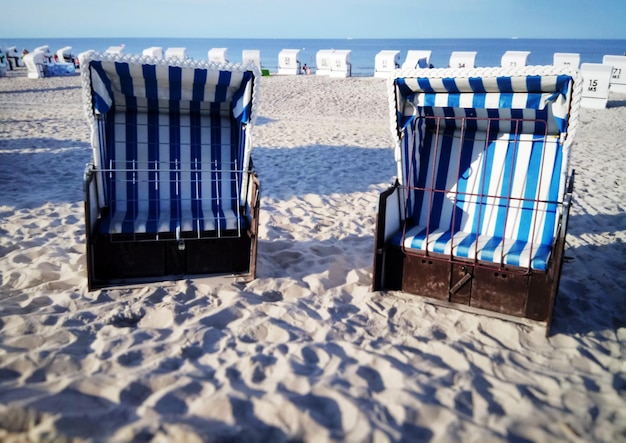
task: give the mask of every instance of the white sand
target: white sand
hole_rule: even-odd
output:
[[[583,110],[572,162],[578,173],[560,294],[554,311],[553,335],[546,340],[543,330],[429,305],[405,294],[370,292],[375,207],[379,193],[391,183],[395,174],[384,81],[376,79],[262,78],[259,124],[254,128],[254,160],[262,183],[262,208],[257,280],[247,284],[212,285],[209,279],[150,284],[138,289],[86,290],[82,193],[82,172],[91,155],[78,77],[31,80],[22,72],[0,81],[0,441],[258,441],[565,441],[626,442],[626,95],[613,94],[607,110]]]

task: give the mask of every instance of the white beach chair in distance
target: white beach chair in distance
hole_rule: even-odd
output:
[[[167,48],[165,52],[165,57],[166,59],[170,59],[177,58],[183,60],[187,58],[187,51],[185,47],[173,47],[171,48]]]
[[[475,68],[475,60],[477,55],[477,51],[453,51],[450,56],[449,65],[450,68]]]
[[[396,69],[400,67],[400,51],[396,50],[382,50],[376,54],[375,59],[375,68],[374,77],[387,77]]]
[[[8,63],[6,62],[6,58],[0,47],[0,77],[4,77],[6,76],[7,68]]]
[[[331,71],[332,57],[334,50],[330,49],[319,50],[316,54],[316,75],[321,76],[331,76]]]
[[[12,70],[19,66],[24,66],[23,62],[15,46],[11,46],[6,49],[5,55],[7,62],[8,66],[8,70]]]
[[[124,50],[125,46],[126,45],[119,45],[117,46],[110,46],[105,52],[105,53],[112,54],[122,54]]]
[[[209,62],[220,63],[224,64],[228,62],[227,57],[227,48],[211,48],[208,52],[208,58]]]
[[[579,69],[580,61],[580,54],[576,53],[554,53],[553,58],[553,66],[558,67],[570,67],[574,69]]]
[[[243,65],[251,65],[255,66],[260,73],[262,71],[261,64],[261,55],[260,50],[242,50],[242,61]]]
[[[50,50],[48,45],[45,45],[37,47],[31,52],[38,52],[43,54],[44,59],[46,63],[52,63],[53,61],[53,56]]]
[[[23,61],[27,68],[27,77],[31,79],[37,79],[45,77],[45,70],[44,65],[46,64],[46,60],[45,53],[41,51],[34,51],[27,54],[23,57]]]
[[[162,47],[150,47],[143,50],[142,55],[145,56],[161,59],[164,57],[164,52]]]
[[[301,65],[299,59],[300,49],[284,49],[279,52],[278,59],[278,75],[297,75],[301,74]]]
[[[613,70],[613,66],[608,64],[588,63],[582,63],[580,70],[583,80],[583,89],[580,107],[602,109],[606,108],[608,100],[610,83]]]
[[[72,54],[72,49],[74,49],[70,46],[65,46],[65,47],[58,49],[56,53],[59,61],[64,62],[70,63],[74,63],[75,65],[76,56]]]
[[[603,64],[609,65],[613,67],[610,83],[610,91],[615,92],[622,93],[626,93],[626,56],[608,55],[603,56]]]
[[[522,67],[527,65],[530,51],[506,51],[501,58],[501,67]]]
[[[351,76],[351,64],[350,62],[351,50],[335,50],[331,55],[331,69],[330,76],[333,77],[345,78]]]
[[[409,50],[406,57],[405,61],[402,65],[402,69],[428,68],[430,67],[430,59],[432,52],[431,50]]]

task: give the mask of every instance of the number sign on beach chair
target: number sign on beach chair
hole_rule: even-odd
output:
[[[351,76],[351,69],[352,67],[350,62],[351,50],[334,50],[330,56],[331,62],[331,69],[330,76],[343,78]]]
[[[254,121],[257,71],[241,65],[220,65],[180,58],[164,59],[127,55],[98,54],[92,51],[80,55],[85,106],[92,133],[93,162],[85,173],[85,203],[89,288],[143,280],[158,280],[208,274],[235,274],[254,279],[255,272],[259,201],[258,181],[251,167],[251,129]]]
[[[586,108],[605,109],[608,101],[611,77],[613,72],[613,66],[605,64],[589,63],[583,63],[580,70],[583,81],[583,88],[581,106]]]
[[[449,68],[475,68],[475,60],[478,52],[472,51],[455,51],[451,53],[449,64]]]
[[[332,57],[334,50],[330,49],[325,49],[317,51],[316,56],[316,67],[315,74],[318,76],[330,76],[331,74],[332,61],[333,61]]]
[[[501,66],[510,68],[523,67],[527,65],[528,59],[530,52],[528,51],[506,51],[501,58]]]
[[[578,69],[580,62],[580,54],[576,53],[554,53],[553,58],[553,66],[561,67],[563,66],[568,67],[574,69]]]
[[[400,51],[396,50],[382,50],[376,54],[375,59],[375,70],[374,77],[387,77],[398,68],[400,67]]]
[[[580,82],[576,71],[552,67],[523,67],[512,73],[511,68],[490,69],[447,69],[399,71],[388,80],[392,128],[395,144],[398,173],[398,182],[380,196],[376,233],[373,290],[400,290],[463,309],[488,313],[510,319],[541,322],[549,327],[560,276],[574,174],[568,176],[568,161],[577,120]]]
[[[300,50],[296,49],[284,49],[279,52],[278,59],[278,75],[297,75],[301,74],[301,65],[299,59]]]
[[[612,66],[612,71],[610,83],[610,91],[621,93],[626,93],[626,56],[608,55],[603,56],[603,64],[607,65]]]

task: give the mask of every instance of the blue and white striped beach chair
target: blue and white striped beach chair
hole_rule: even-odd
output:
[[[581,87],[578,74],[566,68],[544,67],[524,67],[513,70],[504,68],[397,71],[389,81],[392,130],[396,145],[398,180],[396,185],[381,195],[377,225],[373,288],[399,290],[423,296],[469,310],[484,310],[508,318],[535,320],[549,325],[560,276],[574,174],[568,177],[568,161],[578,115]]]
[[[258,181],[252,169],[250,132],[254,120],[257,73],[241,66],[223,65],[194,60],[88,52],[80,55],[84,97],[88,119],[92,130],[93,163],[88,166],[85,179],[86,225],[89,287],[95,287],[144,279],[159,279],[208,274],[240,274],[254,279],[255,271],[259,200]]]

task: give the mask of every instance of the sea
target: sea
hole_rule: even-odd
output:
[[[212,48],[227,48],[227,60],[236,63],[241,62],[243,49],[260,49],[262,67],[274,73],[277,69],[279,52],[283,49],[300,49],[299,62],[314,68],[316,51],[331,49],[351,50],[350,59],[353,76],[373,76],[375,55],[382,50],[400,50],[400,63],[404,61],[408,50],[432,50],[431,63],[435,67],[447,67],[451,52],[456,51],[477,51],[476,66],[481,67],[500,66],[501,57],[507,50],[530,51],[528,65],[552,65],[554,53],[580,53],[581,63],[601,63],[604,55],[626,55],[626,39],[525,39],[521,38],[493,39],[288,39],[231,39],[209,38],[69,38],[35,38],[23,39],[0,38],[0,48],[17,47],[19,53],[24,49],[31,50],[39,46],[48,45],[52,53],[65,46],[71,46],[74,55],[89,50],[104,51],[111,46],[125,45],[124,53],[141,54],[144,48],[156,46],[164,48],[175,47],[186,47],[188,57],[196,59],[208,59],[208,51]]]

